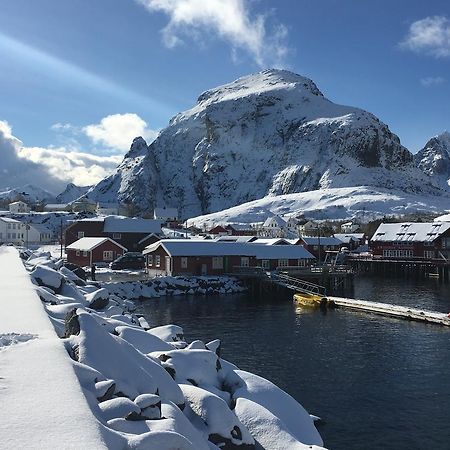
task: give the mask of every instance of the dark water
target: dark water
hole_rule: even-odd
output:
[[[199,339],[206,341],[218,338],[222,339],[223,357],[232,361],[241,368],[258,374],[274,382],[303,404],[310,413],[320,416],[325,421],[319,428],[326,446],[331,449],[450,449],[450,329],[428,324],[417,323],[345,311],[307,311],[296,309],[291,301],[278,298],[253,299],[241,295],[203,298],[173,298],[152,300],[142,303],[140,308],[152,326],[175,323],[183,327],[188,340]],[[369,278],[357,280],[354,297],[407,305],[445,312],[450,311],[450,289],[432,280],[418,282]]]

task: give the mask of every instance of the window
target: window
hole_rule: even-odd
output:
[[[12,239],[16,239],[16,233],[12,233]]]
[[[424,258],[429,259],[433,259],[435,256],[435,252],[432,250],[425,250],[424,253]]]
[[[301,267],[305,267],[307,264],[307,260],[305,259],[298,259],[298,266]]]
[[[215,269],[223,269],[223,257],[213,257],[212,260],[212,268]]]
[[[153,264],[153,255],[149,254],[150,255],[147,255],[148,266],[152,266]]]
[[[78,250],[76,250],[76,256],[80,256],[80,251]]]
[[[413,251],[411,250],[383,250],[383,255],[384,257],[395,258],[404,258],[413,257]]]
[[[113,255],[113,251],[107,250],[109,251],[103,251],[103,260],[106,261],[112,261],[114,259]]]
[[[445,237],[443,238],[442,239],[442,248],[450,248],[450,237]]]
[[[281,267],[285,267],[289,266],[289,260],[287,259],[279,259],[278,262],[278,266]]]
[[[83,257],[87,257],[88,256],[88,252],[87,251],[83,251]]]
[[[181,257],[181,268],[183,269],[187,269],[188,265],[188,258],[186,257]]]
[[[313,248],[314,250],[318,250],[319,248],[319,246],[318,245],[314,245]]]
[[[156,267],[160,267],[160,255],[155,255],[155,265]]]
[[[121,233],[113,233],[113,239],[115,239],[120,240],[121,238]]]
[[[249,267],[249,257],[241,257],[241,267]]]
[[[84,237],[84,231],[79,231],[77,234],[78,239],[80,239]]]
[[[262,260],[261,264],[262,266],[262,268],[266,269],[270,269],[270,260]]]

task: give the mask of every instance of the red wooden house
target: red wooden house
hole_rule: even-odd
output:
[[[433,222],[431,223],[395,223],[381,224],[373,235],[369,245],[374,257],[390,259],[403,259],[448,260],[450,256],[450,222]]]
[[[118,257],[126,253],[126,248],[109,238],[103,237],[84,237],[76,241],[66,247],[67,259],[68,262],[82,266],[92,266],[92,264],[105,263],[109,263],[113,261]]]

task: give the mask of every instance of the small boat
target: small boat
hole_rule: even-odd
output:
[[[318,295],[314,294],[302,293],[296,293],[293,297],[295,303],[302,306],[313,307],[326,307],[328,302],[328,298]]]

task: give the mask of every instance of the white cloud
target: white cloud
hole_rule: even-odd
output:
[[[82,128],[82,132],[96,144],[105,145],[111,149],[118,150],[123,152],[128,151],[133,140],[136,136],[141,136],[149,143],[154,140],[157,135],[158,131],[149,129],[147,123],[135,113],[126,113],[124,114],[115,114],[104,117],[99,123],[88,125]],[[55,124],[56,129],[63,130],[71,129],[71,124]]]
[[[169,47],[174,47],[182,42],[181,34],[193,37],[198,41],[207,42],[211,32],[215,33],[223,40],[231,44],[234,57],[237,48],[248,52],[259,66],[282,66],[289,50],[286,44],[287,28],[281,24],[269,28],[267,24],[267,15],[258,14],[252,18],[244,0],[136,0],[152,12],[165,12],[169,17],[169,22],[162,31],[165,44]],[[200,38],[204,32],[204,39]]]
[[[403,42],[400,44],[402,48],[431,55],[435,57],[450,57],[450,20],[444,16],[432,16],[413,22],[410,26],[408,34]]]
[[[112,172],[123,158],[119,155],[106,157],[93,155],[75,151],[69,151],[63,148],[24,147],[21,141],[12,135],[12,129],[6,121],[0,121],[0,187],[18,187],[31,183],[55,193],[61,192],[69,181],[79,185],[88,185],[96,183]]]
[[[445,82],[447,80],[446,79],[440,76],[435,77],[429,76],[430,77],[425,77],[420,79],[420,83],[425,87],[430,87],[432,86],[441,84]]]

